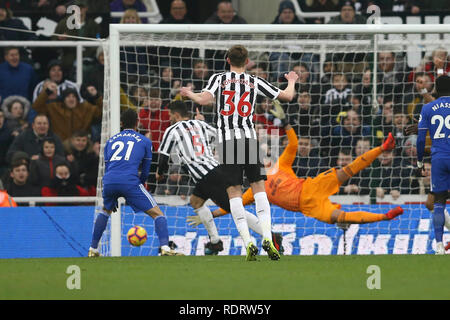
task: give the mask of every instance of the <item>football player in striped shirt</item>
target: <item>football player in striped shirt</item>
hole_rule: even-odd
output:
[[[267,252],[270,259],[279,260],[281,255],[275,247],[271,238],[271,219],[270,206],[264,186],[264,182],[267,178],[265,174],[253,121],[254,112],[257,95],[261,95],[272,99],[279,99],[283,101],[291,101],[295,94],[295,83],[299,76],[294,71],[284,75],[288,82],[286,89],[281,90],[259,77],[245,73],[246,67],[249,61],[247,49],[241,45],[235,45],[228,50],[226,60],[230,66],[230,71],[215,74],[211,76],[206,87],[201,93],[195,93],[188,87],[181,88],[180,94],[201,105],[209,105],[216,102],[218,116],[217,120],[219,160],[225,178],[226,190],[229,197],[230,208],[234,221],[247,249],[246,261],[254,261],[259,251],[251,239],[242,200],[242,187],[244,175],[246,176],[255,195],[256,211],[263,233],[262,247]]]
[[[205,202],[210,199],[220,207],[230,211],[229,199],[224,182],[225,178],[219,167],[219,162],[214,158],[212,145],[216,135],[216,129],[207,124],[198,110],[195,119],[191,119],[186,104],[181,101],[174,101],[169,104],[170,116],[172,125],[165,130],[158,152],[160,153],[158,168],[156,175],[158,181],[162,180],[168,170],[170,154],[176,153],[187,168],[195,183],[195,187],[190,198],[191,205],[208,232],[211,241],[205,244],[205,255],[216,255],[223,250],[223,243],[220,239],[212,214]],[[256,216],[246,210],[246,217],[250,229],[262,235],[262,231]],[[277,250],[282,249],[281,245],[282,239],[281,234],[272,233],[272,239]]]

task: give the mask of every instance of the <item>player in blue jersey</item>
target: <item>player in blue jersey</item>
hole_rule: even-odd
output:
[[[436,79],[435,86],[438,97],[436,100],[423,106],[420,115],[418,127],[417,149],[418,165],[419,169],[423,169],[423,159],[425,147],[426,135],[429,130],[432,142],[431,153],[432,162],[431,171],[431,187],[434,194],[434,208],[433,221],[436,243],[436,254],[445,254],[443,242],[443,230],[445,221],[445,217],[444,213],[448,196],[448,190],[450,190],[450,77],[443,75]]]
[[[129,109],[121,114],[121,126],[124,130],[110,138],[105,145],[104,149],[105,169],[105,173],[103,177],[103,210],[97,217],[94,227],[92,240],[88,256],[93,257],[99,256],[98,245],[100,239],[106,227],[110,214],[115,211],[118,205],[117,201],[119,197],[124,197],[128,205],[130,205],[135,212],[144,212],[154,219],[155,229],[157,235],[159,239],[161,255],[165,256],[182,255],[171,249],[168,244],[169,240],[167,222],[166,218],[158,206],[156,202],[144,186],[149,174],[152,156],[152,144],[150,140],[136,131],[138,120],[137,114],[133,109]],[[139,176],[139,169],[141,172]]]

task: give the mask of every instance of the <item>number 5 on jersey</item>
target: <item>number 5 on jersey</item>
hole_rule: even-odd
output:
[[[236,108],[235,103],[234,105],[233,99],[237,91],[225,90],[221,93],[226,96],[225,106],[228,105],[230,110],[226,111],[224,109],[220,111],[220,114],[224,116],[229,116],[233,114],[235,112]],[[249,101],[245,101],[246,97],[248,96],[250,92],[244,92],[241,97],[238,104],[237,109],[239,115],[243,117],[247,117],[250,114],[252,110],[252,106],[250,102]],[[244,107],[248,107],[246,111],[244,111]]]
[[[199,156],[203,155],[205,147],[204,146],[201,140],[200,135],[197,134],[192,136],[193,144],[194,148],[198,149],[196,150],[195,151],[195,156]],[[202,151],[198,151],[199,148]]]

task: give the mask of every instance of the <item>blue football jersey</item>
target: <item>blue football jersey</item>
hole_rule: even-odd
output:
[[[104,184],[114,183],[119,184],[144,184],[148,176],[152,157],[152,143],[148,138],[131,129],[127,129],[111,137],[107,142],[104,149],[105,171],[103,179]],[[139,176],[139,169],[142,171]]]
[[[421,112],[418,126],[419,132],[419,136],[423,136],[426,131],[429,130],[431,139],[432,140],[431,155],[432,159],[443,158],[450,158],[450,97],[445,96],[439,98],[434,101],[423,106]]]

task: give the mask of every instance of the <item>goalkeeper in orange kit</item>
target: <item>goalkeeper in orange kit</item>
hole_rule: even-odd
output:
[[[267,179],[264,183],[269,202],[289,211],[298,212],[326,223],[359,224],[390,220],[403,213],[403,209],[399,206],[384,214],[380,214],[363,211],[341,211],[341,205],[332,203],[328,197],[338,192],[340,186],[356,174],[370,165],[384,150],[391,150],[395,148],[395,142],[391,132],[381,146],[374,148],[358,157],[350,164],[341,169],[332,168],[320,174],[314,178],[298,178],[291,167],[297,153],[298,139],[294,130],[286,121],[284,112],[279,103],[275,102],[275,110],[270,111],[282,121],[288,138],[288,144],[275,165],[267,170]],[[251,187],[243,194],[243,205],[251,204],[254,200]],[[218,217],[228,213],[228,212],[220,208],[213,212],[213,217]],[[187,217],[191,225],[198,225],[199,221],[195,217]]]

